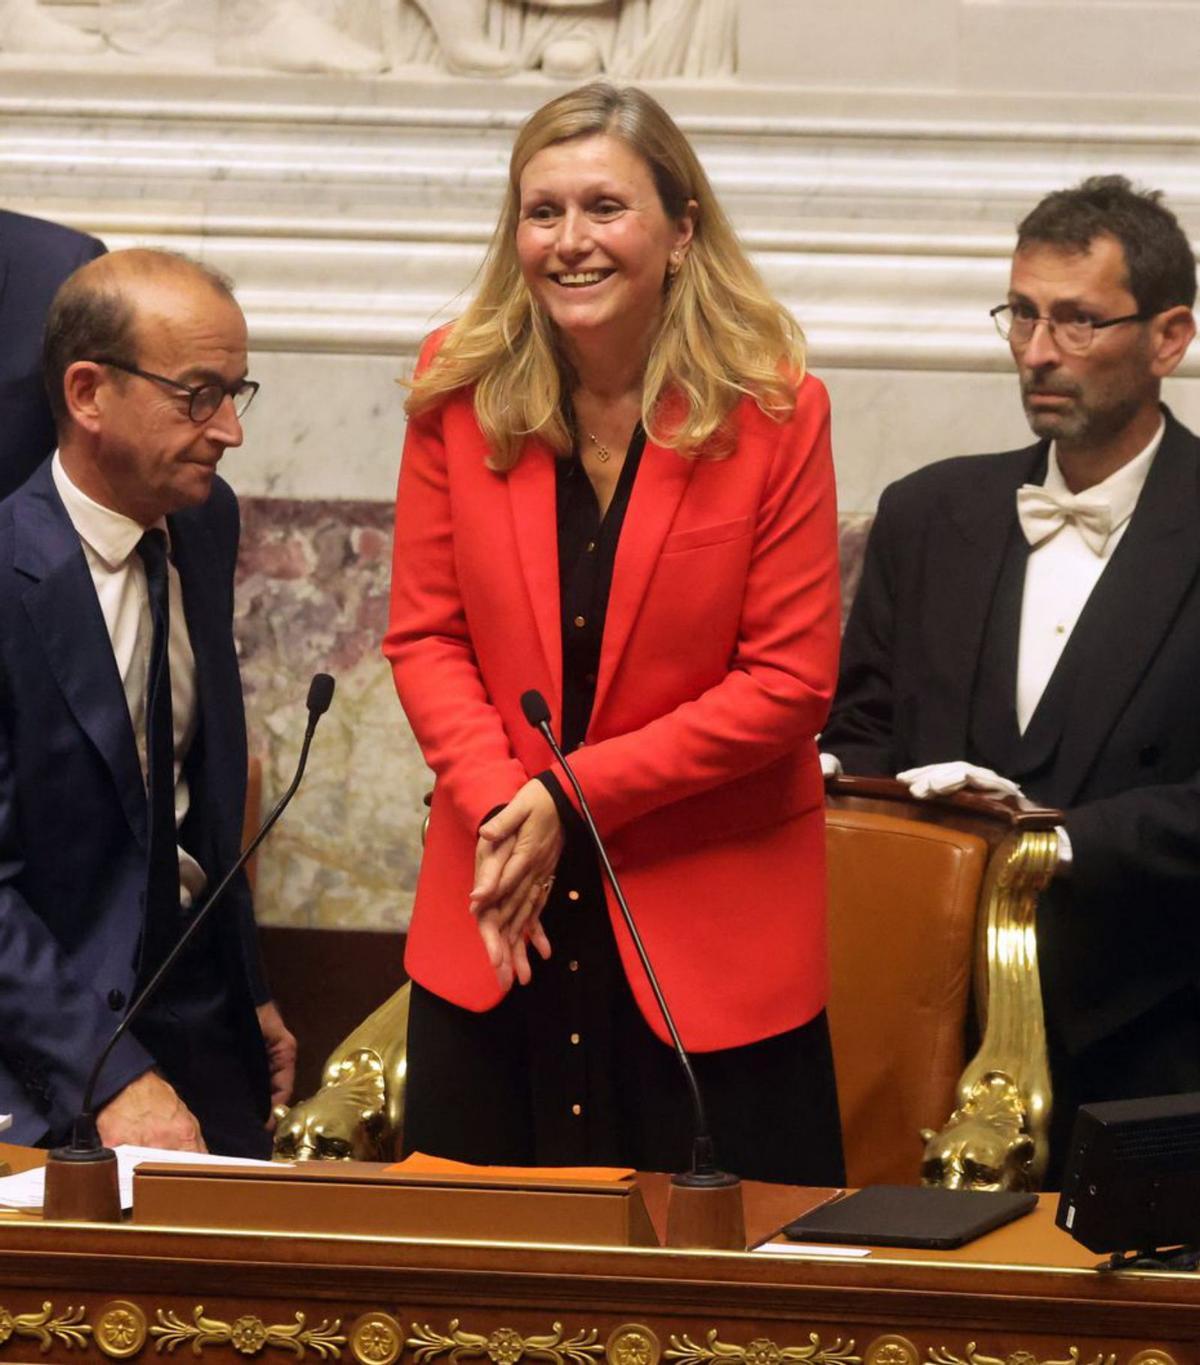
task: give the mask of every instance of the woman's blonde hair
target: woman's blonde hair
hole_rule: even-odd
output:
[[[446,333],[431,365],[413,381],[406,407],[410,416],[426,411],[456,390],[473,385],[476,418],[490,445],[492,467],[511,469],[527,436],[536,433],[560,454],[572,449],[573,437],[565,404],[572,376],[554,326],[531,296],[520,271],[516,249],[521,175],[534,154],[551,145],[604,133],[619,138],[643,159],[651,172],[665,213],[674,222],[689,214],[689,201],[696,203],[694,234],[681,268],[665,287],[663,312],[643,380],[643,423],[654,442],[684,451],[720,455],[733,448],[728,419],[743,395],[751,395],[765,412],[781,420],[791,412],[804,363],[803,338],[790,314],[772,299],[736,237],[689,142],[663,108],[642,90],[594,82],[554,99],[530,116],[518,133],[512,153],[505,202],[480,271],[478,294]]]

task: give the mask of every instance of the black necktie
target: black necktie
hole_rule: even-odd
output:
[[[158,528],[146,531],[136,546],[145,566],[153,633],[147,678],[146,730],[148,818],[149,830],[145,913],[138,976],[143,983],[162,961],[177,937],[180,914],[180,889],[175,810],[174,741],[169,653],[169,602],[166,534]]]

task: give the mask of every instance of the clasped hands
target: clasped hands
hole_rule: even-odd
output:
[[[469,902],[490,961],[502,987],[507,990],[514,980],[527,985],[532,975],[528,952],[529,945],[545,960],[552,950],[540,920],[563,846],[563,828],[553,799],[540,780],[528,781],[503,809],[481,826],[476,848],[475,879]]]

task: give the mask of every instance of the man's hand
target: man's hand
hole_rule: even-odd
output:
[[[961,761],[952,761],[910,769],[896,774],[898,780],[908,786],[910,795],[918,799],[925,799],[932,795],[943,795],[966,789],[1002,798],[1023,795],[1019,786],[988,768]]]
[[[271,1105],[287,1105],[291,1099],[294,1085],[297,1053],[297,1041],[286,1026],[275,1003],[269,1001],[257,1007],[258,1020],[268,1054],[271,1088]],[[273,1115],[267,1123],[268,1131],[274,1131],[275,1121]]]
[[[97,1129],[104,1145],[110,1147],[129,1144],[183,1151],[207,1152],[198,1121],[183,1103],[174,1089],[157,1073],[148,1071],[131,1082],[97,1113]]]

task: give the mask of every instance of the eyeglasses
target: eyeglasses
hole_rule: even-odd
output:
[[[232,398],[235,414],[239,419],[245,414],[260,386],[257,382],[245,379],[228,386],[213,382],[190,387],[176,380],[106,357],[94,357],[92,363],[105,365],[178,391],[188,396],[188,416],[192,422],[199,424],[209,421],[217,412],[226,397]]]
[[[1126,323],[1146,321],[1156,315],[1152,312],[1140,312],[1102,321],[1079,319],[1063,320],[1020,312],[1012,305],[1005,303],[992,308],[989,313],[1001,337],[1019,347],[1027,345],[1031,340],[1038,323],[1045,323],[1051,337],[1064,350],[1075,353],[1085,353],[1091,345],[1096,332]]]

